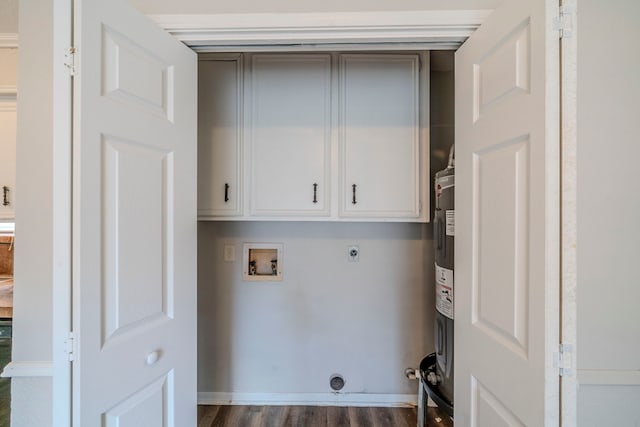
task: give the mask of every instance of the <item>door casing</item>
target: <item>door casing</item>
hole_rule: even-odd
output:
[[[454,50],[477,28],[491,11],[483,10],[459,10],[455,11],[368,12],[286,14],[280,16],[272,14],[200,15],[160,15],[150,16],[158,25],[198,52],[243,51],[279,51],[345,49],[356,51],[380,50],[393,51],[424,49],[433,50]],[[53,263],[53,418],[56,425],[70,425],[71,391],[71,369],[67,352],[72,315],[71,296],[71,260],[72,188],[71,128],[72,100],[71,81],[64,54],[54,55],[53,84],[54,88],[53,191],[53,228],[54,232]],[[53,52],[65,52],[72,44],[72,0],[55,0],[54,5]],[[564,420],[571,419],[571,413],[575,414],[575,381],[562,383],[562,411]],[[574,166],[568,158],[562,165],[563,193],[572,194],[575,189],[575,181],[571,179]],[[561,231],[565,257],[571,253],[572,228],[562,227]],[[563,319],[575,319],[575,300],[566,301],[563,297],[562,307]],[[576,279],[562,283],[562,295],[575,295]],[[563,70],[570,69],[575,70],[575,56],[568,50],[569,56],[563,59]],[[568,148],[569,156],[575,151],[575,139],[570,137],[562,141],[571,144]],[[575,223],[575,213],[562,216],[562,223]],[[570,78],[563,80],[563,86],[572,84]],[[274,41],[268,45],[260,45],[261,40]],[[574,336],[575,330],[567,338]],[[563,265],[563,278],[566,273]]]

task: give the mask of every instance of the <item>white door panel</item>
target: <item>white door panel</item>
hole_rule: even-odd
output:
[[[89,1],[76,2],[74,23],[78,70],[74,80],[74,201],[73,283],[74,330],[78,339],[78,355],[73,372],[74,426],[180,426],[196,424],[196,317],[195,274],[196,222],[196,59],[194,54],[122,1]]]
[[[559,242],[556,225],[558,220],[557,183],[547,178],[557,175],[558,163],[557,112],[559,67],[553,49],[548,49],[547,39],[558,36],[549,27],[552,5],[530,0],[510,0],[503,3],[456,53],[456,215],[455,400],[454,404],[456,424],[478,426],[541,426],[558,417],[558,376],[547,355],[558,341],[558,314],[554,301],[558,298],[557,264],[550,262]]]

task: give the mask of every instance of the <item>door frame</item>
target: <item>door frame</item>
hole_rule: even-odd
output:
[[[197,52],[254,51],[339,50],[455,50],[480,26],[492,10],[432,10],[426,11],[254,14],[169,15],[149,15],[159,26]],[[72,43],[73,0],[55,0],[53,22],[54,68],[53,72],[54,126],[53,153],[54,168],[53,177],[53,229],[54,233],[53,262],[53,417],[55,425],[70,425],[71,403],[71,366],[69,362],[69,350],[73,353],[73,341],[69,339],[73,309],[71,302],[71,276],[72,175],[72,84],[63,53]],[[562,140],[563,159],[561,164],[563,209],[560,230],[562,246],[562,331],[567,327],[568,334],[562,334],[565,342],[575,342],[575,247],[570,246],[575,239],[575,136],[563,121],[562,133],[567,135]],[[561,393],[562,424],[575,418],[576,383],[574,374],[562,382]],[[563,51],[563,70],[573,70],[574,80],[563,81],[562,91],[575,89],[575,52],[570,47]],[[575,98],[569,95],[562,100],[567,100],[568,119],[575,118]],[[568,0],[576,10],[575,0]],[[575,361],[575,351],[571,356]]]
[[[52,339],[53,367],[52,390],[52,417],[54,426],[71,426],[72,390],[72,366],[70,362],[74,349],[71,337],[73,308],[72,303],[72,190],[72,143],[73,81],[66,63],[65,53],[73,44],[73,0],[54,0],[53,9],[53,95],[52,188],[52,239],[53,243],[52,252]]]

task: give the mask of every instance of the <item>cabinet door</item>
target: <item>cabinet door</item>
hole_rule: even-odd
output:
[[[243,81],[242,56],[236,55],[225,57],[203,57],[199,62],[198,131],[198,214],[199,218],[218,216],[234,216],[242,214],[242,131],[242,91]]]
[[[329,216],[331,129],[331,56],[326,54],[302,55],[276,55],[262,54],[253,56],[251,67],[251,86],[248,99],[251,118],[248,130],[250,142],[251,194],[250,198],[251,216]]]
[[[419,55],[385,55],[349,54],[340,56],[340,181],[341,193],[340,216],[345,217],[388,218],[415,218],[420,216],[420,190],[419,173],[420,169],[419,70]]]
[[[0,100],[0,220],[12,220],[15,218],[14,204],[15,191],[16,153],[16,106],[15,100]]]

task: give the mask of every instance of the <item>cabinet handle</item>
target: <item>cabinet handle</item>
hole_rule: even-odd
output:
[[[357,202],[356,195],[356,190],[357,186],[358,185],[354,184],[352,186],[352,204],[354,204],[354,206]]]
[[[227,183],[225,183],[225,191],[224,200],[226,204],[229,200],[229,194],[228,196],[230,185]]]
[[[8,196],[10,190],[8,186],[3,186],[3,200],[2,204],[3,206],[7,206],[10,204]]]
[[[313,185],[313,202],[314,204],[318,202],[317,199],[317,189],[318,185],[319,184],[315,183]]]

